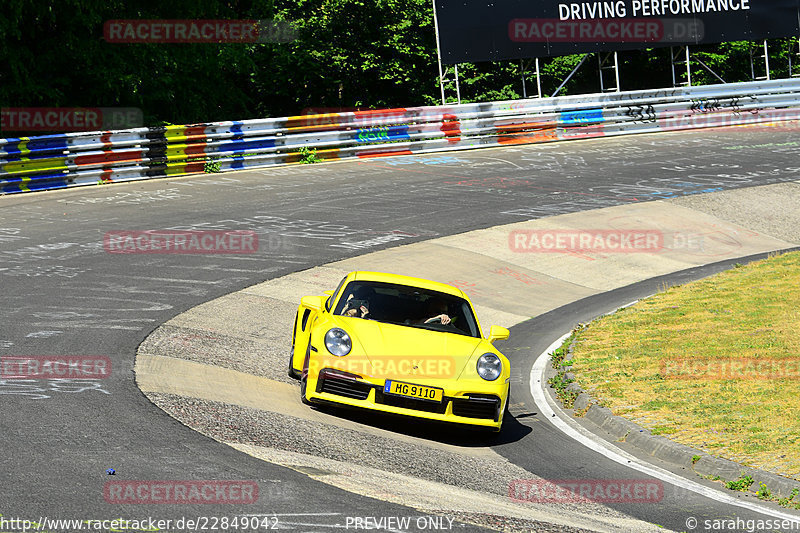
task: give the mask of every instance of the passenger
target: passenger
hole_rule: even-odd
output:
[[[374,296],[374,290],[370,287],[359,286],[352,292],[348,295],[348,299],[342,313],[343,316],[353,317],[366,318],[369,313],[370,301]]]
[[[364,305],[358,305],[350,308],[348,303],[348,306],[343,313],[343,316],[365,318],[369,313],[368,308]]]

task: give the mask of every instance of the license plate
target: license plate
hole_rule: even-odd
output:
[[[387,380],[384,387],[384,393],[388,394],[401,396],[437,402],[443,401],[443,389],[418,385],[391,380]]]

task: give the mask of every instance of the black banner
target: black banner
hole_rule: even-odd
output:
[[[641,49],[654,47],[712,43],[743,40],[759,40],[800,35],[800,0],[468,0],[435,0],[438,19],[442,61],[447,64],[566,55],[587,52]]]

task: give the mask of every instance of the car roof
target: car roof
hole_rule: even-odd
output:
[[[357,271],[352,273],[354,281],[373,281],[411,286],[440,292],[467,299],[465,294],[459,289],[451,285],[426,279],[396,274],[368,271]]]

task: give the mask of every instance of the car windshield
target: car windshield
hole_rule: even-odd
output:
[[[478,326],[470,306],[466,300],[445,293],[404,285],[367,281],[353,281],[347,285],[338,301],[333,314],[376,320],[382,322],[429,330],[453,333],[474,337],[480,337]]]

